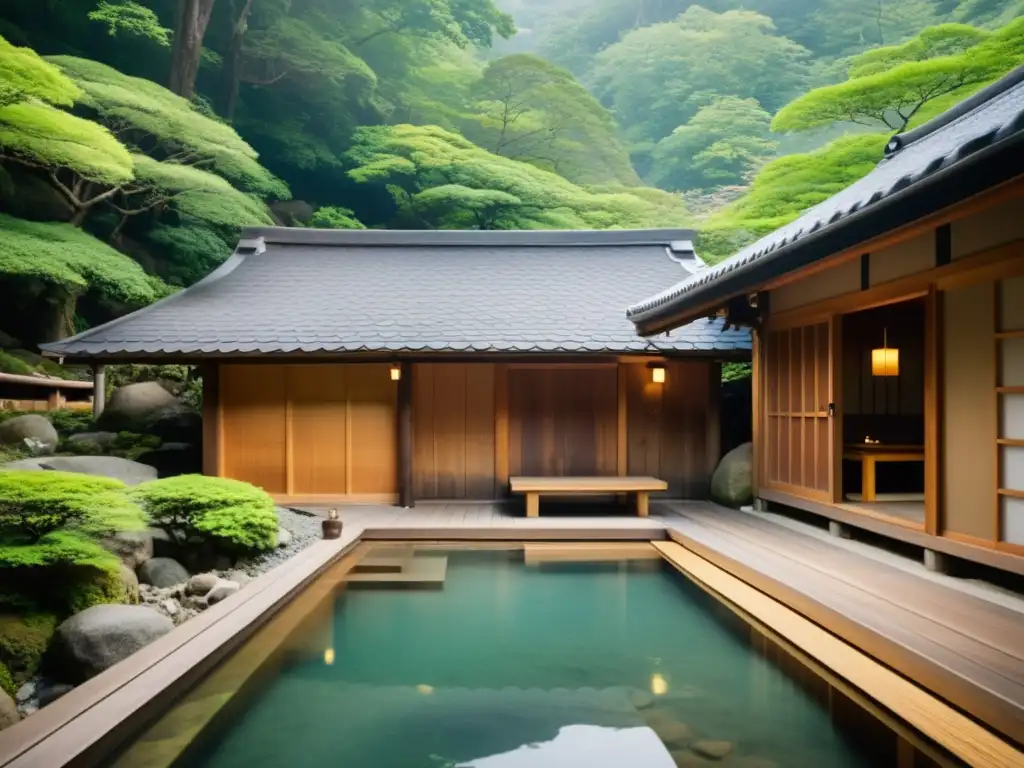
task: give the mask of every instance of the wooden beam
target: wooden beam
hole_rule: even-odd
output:
[[[938,535],[943,527],[940,520],[941,500],[941,475],[942,445],[941,441],[942,403],[942,295],[933,289],[929,292],[926,302],[924,406],[925,428],[924,436],[925,456],[925,529],[928,534]]]
[[[508,365],[498,363],[495,367],[495,473],[496,491],[499,498],[504,498],[508,491],[509,477],[509,409],[508,386]]]
[[[99,418],[105,409],[105,366],[101,364],[92,366],[93,374],[93,414],[94,420]]]
[[[629,370],[625,364],[620,363],[617,372],[617,433],[616,456],[617,475],[622,476],[628,475],[628,392]]]
[[[861,290],[867,290],[871,287],[870,278],[870,253],[863,253],[860,257],[860,284]]]
[[[706,423],[706,469],[709,483],[721,457],[721,423],[722,367],[720,362],[714,361],[708,364],[708,395]]]
[[[831,439],[829,448],[831,452],[829,470],[829,487],[828,496],[834,503],[843,501],[843,456],[844,434],[843,425],[844,403],[842,362],[843,318],[835,315],[829,323],[829,392],[832,406],[829,418],[829,432]]]
[[[400,377],[398,383],[397,394],[398,482],[398,506],[410,508],[415,506],[413,487],[414,472],[413,467],[413,413],[412,409],[413,391],[413,365],[403,361],[400,365]]]
[[[203,474],[220,478],[222,469],[221,456],[221,436],[220,367],[217,363],[205,363],[201,368],[203,403],[202,413],[203,441]]]

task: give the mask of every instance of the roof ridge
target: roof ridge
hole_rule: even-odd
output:
[[[884,150],[883,162],[898,152],[952,124],[959,122],[977,110],[1007,93],[1024,80],[1024,65],[1020,65],[999,79],[973,94],[944,112],[909,131],[896,133],[891,137]]]

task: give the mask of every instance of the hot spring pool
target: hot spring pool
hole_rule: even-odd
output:
[[[900,725],[893,731],[893,718],[825,678],[639,544],[634,558],[601,562],[565,562],[507,547],[476,550],[379,544],[347,578],[327,573],[179,702],[115,762],[122,767],[255,768],[343,766],[347,768],[516,768],[558,766],[645,768],[709,765],[761,768],[956,765],[955,761]]]

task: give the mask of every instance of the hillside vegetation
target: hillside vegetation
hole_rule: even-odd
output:
[[[256,224],[350,228],[609,228],[698,226],[704,258],[719,259],[864,174],[879,160],[887,136],[921,123],[1024,62],[1024,0],[447,0],[55,0],[5,4],[0,14],[0,293],[0,330],[30,346],[110,319],[194,283],[227,257],[241,226]]]

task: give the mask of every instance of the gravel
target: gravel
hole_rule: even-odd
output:
[[[278,508],[280,526],[291,533],[292,539],[286,547],[280,547],[236,563],[233,569],[218,574],[229,579],[229,572],[241,572],[252,578],[256,577],[280,565],[299,552],[322,538],[321,518],[313,514],[287,508]]]

